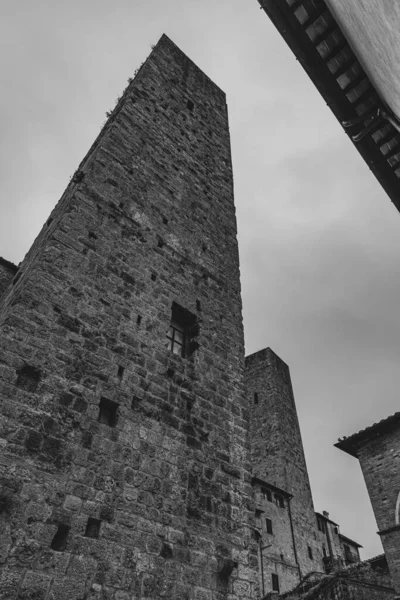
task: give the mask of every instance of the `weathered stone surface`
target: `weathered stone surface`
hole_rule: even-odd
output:
[[[247,415],[243,390],[244,353],[237,244],[226,97],[165,35],[127,88],[20,267],[17,281],[3,294],[0,307],[0,351],[1,441],[0,475],[10,481],[1,517],[9,526],[1,550],[7,594],[31,600],[134,600],[155,598],[236,600],[256,597],[256,567],[248,568],[255,541],[249,533],[251,514]],[[185,358],[167,349],[167,337],[175,304],[180,308],[188,332]],[[221,558],[239,565],[222,579],[217,569]],[[94,528],[88,526],[89,518],[101,523]]]
[[[10,286],[18,270],[18,267],[12,263],[0,257],[0,299],[6,293]]]

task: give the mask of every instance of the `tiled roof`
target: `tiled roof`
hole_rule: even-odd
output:
[[[396,412],[396,413],[350,436],[339,439],[339,440],[334,446],[357,458],[358,456],[358,449],[361,443],[365,442],[373,437],[377,437],[392,430],[400,425],[400,412]]]
[[[340,535],[338,536],[346,542],[350,543],[350,544],[359,548],[363,548],[363,546],[353,540],[342,534],[338,534]]]
[[[309,76],[363,158],[389,196],[400,212],[400,137],[398,120],[385,105],[341,29],[324,0],[258,0],[262,8],[270,18]]]

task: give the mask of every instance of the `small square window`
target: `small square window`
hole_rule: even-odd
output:
[[[199,333],[199,328],[196,316],[174,302],[172,303],[172,312],[170,325],[167,334],[167,346],[170,351],[182,357],[188,357],[199,347],[195,339]]]
[[[268,534],[273,534],[272,524],[272,520],[268,518],[266,518],[266,529]]]
[[[99,406],[99,416],[98,421],[103,424],[107,425],[111,427],[115,427],[117,420],[117,414],[118,404],[110,400],[105,398],[101,398]]]
[[[93,538],[96,539],[99,537],[101,521],[97,519],[91,518],[89,518],[87,524],[85,533],[85,537]]]
[[[279,582],[279,578],[277,574],[273,573],[272,574],[272,587],[273,591],[275,591],[279,593],[280,589]]]

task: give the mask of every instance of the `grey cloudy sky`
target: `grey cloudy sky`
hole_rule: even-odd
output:
[[[344,534],[364,544],[364,558],[383,552],[358,462],[331,446],[339,436],[352,433],[398,410],[398,366],[400,355],[400,325],[398,320],[400,228],[399,216],[274,28],[255,0],[171,0],[164,2],[153,0],[0,0],[1,23],[0,28],[0,129],[2,136],[0,164],[0,255],[17,263],[21,260],[95,137],[126,82],[164,31],[228,94],[240,246],[246,347],[248,354],[269,345],[290,365],[316,508],[328,510]]]

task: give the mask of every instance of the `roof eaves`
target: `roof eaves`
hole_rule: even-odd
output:
[[[367,75],[324,0],[258,0],[261,7],[270,18],[309,76],[361,155],[397,208],[400,212],[400,134],[390,121],[383,121],[377,116],[390,112]],[[348,62],[348,69],[343,71],[343,65]],[[392,153],[398,146],[399,152]],[[343,56],[347,57],[343,63]]]

